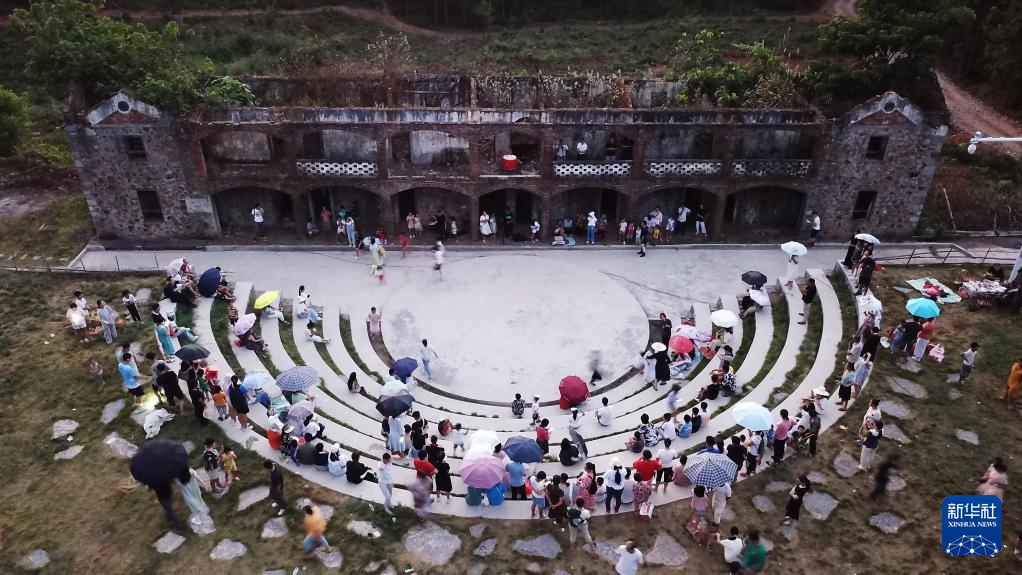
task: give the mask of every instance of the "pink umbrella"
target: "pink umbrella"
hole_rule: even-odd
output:
[[[670,338],[668,345],[671,349],[680,354],[686,354],[692,352],[695,346],[691,340],[681,335],[675,335]]]
[[[489,489],[502,482],[505,470],[504,460],[486,455],[463,461],[459,473],[464,483],[469,486],[481,489]]]
[[[236,322],[233,329],[235,335],[240,336],[252,329],[257,320],[257,316],[252,313],[247,313],[249,314],[242,315]]]
[[[560,408],[565,409],[577,405],[585,401],[589,396],[589,391],[587,383],[577,376],[567,376],[561,380],[559,385],[560,399]]]

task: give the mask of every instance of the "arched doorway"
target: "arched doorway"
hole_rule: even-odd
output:
[[[729,195],[725,205],[724,222],[733,235],[754,235],[765,237],[775,235],[789,235],[799,229],[805,205],[805,194],[795,189],[778,186],[758,186],[738,191]]]
[[[708,228],[716,201],[716,196],[709,192],[698,188],[683,186],[676,186],[659,189],[639,197],[629,217],[634,218],[637,222],[657,208],[661,210],[663,217],[662,232],[666,232],[667,217],[674,217],[676,221],[673,240],[695,233],[695,222],[699,213],[703,214]],[[677,221],[679,217],[679,209],[683,207],[689,208],[685,222]]]
[[[306,209],[308,215],[318,226],[322,226],[320,215],[325,206],[331,214],[333,224],[340,209],[343,208],[346,213],[351,214],[356,223],[356,228],[359,234],[372,233],[382,228],[383,221],[380,198],[373,192],[358,187],[346,186],[325,186],[309,190]],[[331,231],[336,229],[331,225]]]
[[[497,237],[505,241],[525,241],[531,237],[530,226],[534,218],[538,220],[540,216],[540,198],[533,193],[522,189],[507,188],[492,191],[480,196],[479,203],[480,214],[476,214],[477,224],[479,215],[484,211],[494,216],[498,222]],[[512,226],[508,228],[504,226],[506,210],[509,210],[512,217]]]
[[[295,228],[295,211],[291,196],[275,189],[258,187],[236,187],[219,191],[213,195],[213,203],[220,226],[224,236],[243,236],[252,234],[254,229],[252,211],[257,203],[264,213],[264,230],[269,234],[283,232],[290,236]]]
[[[409,213],[417,214],[428,237],[449,237],[451,230],[451,222],[457,222],[457,236],[470,236],[474,217],[471,212],[470,197],[454,189],[434,187],[415,187],[401,191],[394,196],[393,205],[395,221],[398,229],[407,230],[406,218]],[[441,229],[438,222],[446,222],[445,229]]]
[[[607,222],[607,238],[617,238],[617,225],[621,218],[627,214],[627,197],[615,189],[602,187],[581,187],[566,191],[553,197],[551,201],[551,225],[555,228],[564,225],[565,219],[571,219],[573,228],[571,235],[584,238],[585,234],[585,217],[589,212],[593,212],[602,219],[605,215]]]

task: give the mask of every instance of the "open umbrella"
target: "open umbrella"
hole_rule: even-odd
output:
[[[654,353],[658,353],[666,350],[668,348],[661,342],[654,342],[651,346],[651,348]]]
[[[682,323],[677,329],[677,333],[682,336],[694,340],[698,340],[702,335],[697,327],[690,324]]]
[[[542,461],[544,454],[542,449],[534,439],[520,435],[509,438],[503,443],[503,450],[512,461],[523,463],[533,463]]]
[[[400,415],[408,411],[414,402],[414,397],[407,391],[402,391],[394,394],[381,396],[375,407],[382,415],[391,417]]]
[[[283,391],[294,392],[306,390],[311,387],[317,382],[318,374],[314,368],[307,366],[295,366],[284,371],[276,378],[276,385]]]
[[[878,244],[881,242],[876,237],[870,234],[866,233],[855,234],[855,239],[867,242],[871,244]]]
[[[407,385],[399,380],[395,379],[390,379],[382,387],[380,393],[381,396],[391,394],[407,391]]]
[[[756,271],[748,271],[742,274],[741,278],[744,283],[755,286],[758,285],[763,285],[767,283],[767,277],[763,273]]]
[[[754,289],[749,291],[749,295],[752,300],[761,306],[766,306],[770,305],[770,301],[769,296],[766,291],[761,289],[759,290]]]
[[[689,339],[680,335],[674,335],[669,340],[668,345],[671,349],[680,354],[685,354],[689,353],[695,349],[693,342]]]
[[[280,295],[278,291],[267,291],[257,297],[253,305],[253,309],[261,309],[271,304],[278,299],[279,295]]]
[[[767,431],[773,423],[772,415],[768,409],[758,404],[751,402],[738,402],[732,409],[732,413],[737,423],[747,429],[754,431]]]
[[[166,440],[152,440],[143,443],[136,454],[131,459],[129,468],[132,476],[141,483],[150,487],[166,485],[189,470],[187,453],[182,443]]]
[[[178,258],[171,261],[168,265],[166,269],[168,276],[172,277],[179,273],[184,264],[184,258]]]
[[[233,328],[234,333],[236,336],[240,336],[248,332],[255,324],[257,320],[256,314],[248,313],[241,316],[236,322]]]
[[[914,316],[922,318],[933,318],[940,315],[940,309],[936,302],[928,298],[915,298],[908,301],[906,305],[906,310]]]
[[[567,376],[560,381],[559,388],[562,404],[568,404],[567,407],[561,406],[565,408],[583,403],[589,396],[589,391],[587,383],[577,376]]]
[[[194,344],[187,344],[178,349],[174,354],[177,357],[183,360],[190,361],[196,361],[207,357],[211,354],[207,349],[200,345]]]
[[[205,270],[200,277],[197,285],[200,295],[207,297],[213,297],[221,280],[221,270],[216,267]]]
[[[738,324],[739,318],[732,311],[725,309],[720,309],[711,313],[710,318],[712,323],[721,327],[730,328]]]
[[[798,242],[790,241],[780,245],[781,250],[790,255],[800,256],[808,254],[807,248],[802,244]]]
[[[488,489],[502,482],[505,470],[505,464],[503,460],[492,457],[480,457],[463,461],[459,471],[462,481],[469,486],[481,489]]]
[[[870,295],[859,305],[863,313],[877,313],[881,312],[883,308],[882,303],[878,299],[871,295]]]
[[[298,429],[304,430],[304,421],[308,416],[313,414],[314,410],[314,403],[310,400],[303,400],[293,405],[288,408],[288,422]]]
[[[395,361],[392,367],[394,370],[396,376],[403,379],[408,377],[418,368],[418,363],[414,358],[405,357]]]
[[[490,430],[481,429],[473,432],[469,436],[469,446],[465,453],[464,459],[468,459],[477,456],[485,455],[488,456],[492,455],[494,447],[501,442],[499,437],[494,431]]]
[[[719,487],[734,480],[737,469],[737,465],[725,455],[717,453],[704,453],[690,456],[685,466],[684,473],[694,485],[701,485],[713,488]]]
[[[241,383],[242,385],[251,390],[258,390],[270,385],[275,385],[275,380],[269,373],[262,371],[247,371],[245,377]]]

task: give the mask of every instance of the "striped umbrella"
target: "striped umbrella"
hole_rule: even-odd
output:
[[[277,386],[283,391],[294,392],[302,391],[311,387],[316,383],[318,376],[316,370],[308,366],[297,366],[283,371],[278,377],[276,381]]]
[[[737,470],[737,465],[726,456],[718,453],[704,453],[690,456],[683,472],[694,485],[702,485],[707,487],[716,488],[733,481]]]

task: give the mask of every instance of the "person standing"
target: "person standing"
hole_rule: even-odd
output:
[[[789,494],[790,498],[785,508],[785,516],[784,525],[790,525],[792,521],[799,519],[804,496],[811,490],[811,484],[807,476],[803,474],[799,476],[799,482],[790,490]]]
[[[793,426],[793,422],[789,418],[789,413],[785,408],[780,411],[781,421],[775,427],[775,432],[773,446],[773,459],[767,464],[772,465],[777,465],[783,460],[785,452],[785,445],[790,431]]]
[[[366,322],[369,335],[371,339],[379,339],[382,335],[382,315],[378,312],[376,307],[371,307],[370,313],[367,316]]]
[[[352,215],[348,214],[344,219],[345,229],[347,235],[348,247],[355,248],[357,249],[356,236],[356,229],[355,222]]]
[[[640,566],[644,565],[644,558],[642,553],[635,545],[634,541],[628,540],[625,545],[621,545],[617,548],[618,560],[615,566],[615,571],[617,575],[636,575]]]
[[[124,389],[132,396],[134,407],[139,408],[141,403],[141,399],[144,394],[144,389],[138,381],[139,374],[137,368],[133,363],[132,354],[128,353],[123,353],[117,369],[122,377]]]
[[[741,558],[741,564],[744,569],[743,573],[747,573],[752,574],[762,572],[766,565],[767,561],[767,550],[761,539],[759,531],[755,529],[749,531],[743,552]]]
[[[430,363],[433,358],[438,359],[438,356],[434,350],[428,346],[427,339],[422,339],[421,342],[422,346],[420,349],[420,356],[423,366],[423,368],[426,373],[429,380],[433,380],[433,376]]]
[[[1012,366],[1005,384],[1005,392],[1002,399],[1010,403],[1014,401],[1022,389],[1022,358],[1019,358]]]
[[[388,514],[393,515],[391,508],[391,503],[393,492],[393,481],[391,473],[392,466],[390,453],[384,452],[381,457],[381,461],[378,467],[377,479],[379,488],[384,498],[384,509]]]
[[[730,527],[730,536],[725,539],[721,539],[719,531],[716,535],[716,540],[724,548],[724,559],[726,564],[730,565],[737,562],[740,564],[740,560],[744,549],[744,543],[739,536],[740,532],[738,527]]]
[[[810,277],[808,278],[805,286],[803,287],[802,292],[803,312],[798,313],[803,319],[797,323],[800,325],[805,325],[809,318],[811,306],[817,294],[817,289],[815,279]]]
[[[253,239],[258,239],[264,235],[263,225],[264,227],[264,211],[261,207],[260,203],[257,202],[251,211],[254,225],[254,235]]]
[[[569,533],[569,549],[573,549],[579,534],[581,534],[584,539],[590,546],[590,550],[595,551],[595,544],[590,534],[588,522],[592,513],[584,507],[584,501],[582,497],[577,497],[574,502],[574,506],[567,512]]]
[[[584,439],[579,430],[582,424],[581,416],[583,415],[576,407],[572,407],[568,423],[568,431],[572,441],[576,444],[583,459],[588,457],[588,450]]]
[[[687,205],[683,204],[677,209],[677,218],[676,229],[680,231],[680,235],[685,235],[686,231],[687,223],[687,219],[691,211]]]
[[[712,524],[716,526],[720,525],[727,503],[728,498],[732,496],[732,491],[730,483],[726,483],[721,486],[714,489],[711,500],[711,504],[713,508],[713,520]]]
[[[698,208],[694,214],[696,234],[699,235],[708,236],[706,225],[706,213],[704,205],[700,204]]]
[[[511,211],[510,207],[506,207],[503,216],[503,236],[502,236],[504,240],[511,239],[513,230],[514,217]]]
[[[593,211],[590,211],[587,216],[586,221],[586,245],[590,244],[595,245],[595,241],[596,227],[598,219]]]
[[[437,241],[433,249],[434,270],[437,272],[441,280],[443,279],[442,271],[445,255],[445,248],[442,242]]]
[[[549,424],[549,420],[544,418],[540,422],[536,427],[536,442],[541,448],[544,454],[549,454],[549,445],[550,437],[548,429]]]
[[[492,232],[490,225],[490,217],[486,210],[483,210],[479,218],[479,225],[480,231],[482,238],[483,243],[485,244]]]
[[[116,325],[117,315],[113,308],[109,306],[102,300],[97,300],[97,316],[102,326],[105,340],[108,345],[112,343],[118,336]]]
[[[876,501],[885,495],[891,478],[897,474],[897,469],[900,463],[900,454],[894,453],[879,465],[876,473],[874,477],[874,487],[870,495],[872,500]]]
[[[563,139],[559,139],[558,143],[555,147],[555,161],[561,162],[566,161],[568,152],[569,150],[568,146],[564,143]]]
[[[585,139],[580,139],[576,145],[576,161],[583,161],[586,159],[588,148],[588,144],[583,140]]]
[[[316,505],[307,505],[303,507],[305,515],[302,526],[306,533],[303,543],[304,550],[308,555],[321,546],[325,552],[329,553],[333,551],[324,535],[327,523],[320,510]]]
[[[673,328],[672,323],[664,312],[659,313],[659,325],[661,333],[660,341],[666,346],[668,344],[672,334]]]
[[[269,495],[272,500],[271,507],[277,509],[277,516],[282,516],[286,512],[287,504],[284,498],[284,477],[277,464],[269,460],[264,460],[263,467],[268,470],[270,481],[270,490]]]
[[[876,268],[876,262],[872,257],[866,256],[859,261],[859,275],[855,295],[866,295],[869,293],[872,276]]]
[[[607,496],[605,500],[606,511],[609,515],[611,511],[611,501],[615,502],[614,514],[618,512],[622,503],[622,494],[624,487],[625,473],[619,459],[615,458],[611,460],[611,468],[603,475]]]
[[[961,356],[963,361],[959,376],[957,383],[961,385],[967,383],[974,365],[980,344],[977,342],[971,342],[969,349],[962,353]]]
[[[821,219],[819,215],[816,211],[811,211],[809,220],[810,226],[810,234],[809,245],[814,247],[821,230]]]
[[[248,422],[249,404],[246,390],[241,385],[237,375],[231,375],[231,383],[227,392],[228,400],[231,407],[231,411],[236,419],[240,424],[243,431],[248,430]]]
[[[134,295],[127,290],[122,290],[121,294],[122,296],[122,301],[129,313],[133,322],[141,322],[141,317],[137,307],[137,301]]]
[[[866,431],[865,438],[862,445],[858,470],[867,471],[871,468],[879,442],[883,435],[883,427],[884,425],[882,419],[874,422],[874,426]]]
[[[927,347],[934,334],[935,326],[935,318],[931,318],[924,321],[918,334],[913,352],[913,358],[917,361],[921,361],[926,353]]]
[[[508,481],[510,486],[511,500],[526,500],[528,496],[525,487],[527,479],[527,471],[524,463],[513,461],[509,461],[505,466],[508,476]]]
[[[788,259],[786,269],[785,280],[786,278],[785,288],[789,289],[793,287],[797,279],[798,273],[799,263],[797,255],[791,254]]]

